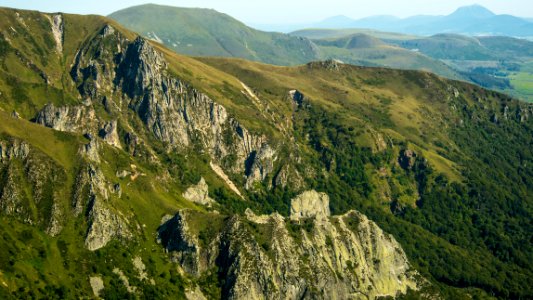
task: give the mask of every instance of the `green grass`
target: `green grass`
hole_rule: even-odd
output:
[[[533,62],[529,62],[522,67],[521,68],[520,72],[512,73],[509,76],[510,81],[514,89],[511,93],[519,98],[533,102]]]
[[[161,6],[151,4],[128,8],[111,14],[110,18],[115,19],[131,30],[135,31],[144,36],[157,40],[178,53],[191,55],[210,56],[240,57],[252,60],[281,65],[291,65],[306,62],[317,58],[312,44],[308,40],[304,40],[284,34],[263,32],[250,28],[227,15],[208,9],[184,8]]]

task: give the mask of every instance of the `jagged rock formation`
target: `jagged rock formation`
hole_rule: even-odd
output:
[[[95,129],[96,123],[96,116],[93,109],[85,106],[72,106],[56,107],[52,104],[48,104],[39,112],[35,119],[35,122],[44,126],[52,128],[59,131],[83,133],[88,132],[93,132]]]
[[[207,205],[209,206],[211,205],[216,201],[209,197],[208,192],[208,186],[203,177],[202,177],[198,184],[190,187],[182,194],[183,197],[188,200],[195,203],[203,205]]]
[[[175,216],[165,220],[159,231],[159,239],[171,256],[186,272],[198,276],[216,265],[226,281],[222,291],[223,298],[232,299],[310,299],[314,298],[333,299],[368,299],[405,292],[408,288],[417,289],[413,271],[409,271],[409,264],[400,246],[391,236],[386,234],[374,223],[360,213],[352,211],[341,216],[327,217],[329,210],[323,211],[323,205],[327,203],[328,195],[308,191],[293,201],[295,207],[302,202],[320,204],[320,213],[308,211],[304,204],[303,211],[294,212],[303,225],[286,220],[280,215],[275,213],[269,216],[256,216],[252,211],[247,210],[245,219],[235,216],[225,220],[219,228],[219,233],[204,242],[200,238],[205,233],[189,226],[194,214],[188,210],[181,211]],[[219,219],[224,217],[213,215],[206,218]]]
[[[84,169],[82,169],[77,179],[75,192],[72,205],[76,215],[81,214],[86,208],[87,212],[89,226],[85,240],[85,246],[92,251],[102,248],[113,239],[124,240],[131,239],[133,236],[126,220],[120,213],[116,212],[109,206],[110,195],[108,188],[109,185],[101,171],[90,164]]]
[[[117,148],[122,149],[122,147],[120,143],[120,139],[117,130],[117,121],[115,120],[116,121],[111,121],[105,124],[103,128],[100,130],[99,134],[102,139],[107,143]]]
[[[72,106],[56,107],[50,103],[34,118],[37,123],[62,131],[97,133],[98,123],[104,123],[98,133],[108,143],[120,149],[120,140],[117,121],[104,122],[95,115],[92,103],[103,103],[108,111],[120,110],[123,102],[127,102],[127,107],[135,112],[146,127],[147,132],[173,148],[183,149],[198,144],[219,165],[228,172],[246,175],[246,187],[251,187],[254,182],[265,180],[272,171],[275,158],[275,151],[264,136],[251,133],[227,113],[226,109],[198,90],[169,74],[168,66],[163,56],[152,47],[149,42],[139,37],[131,43],[110,25],[106,25],[97,36],[88,42],[78,53],[70,73],[77,86],[80,93],[86,100],[88,106]],[[136,133],[129,133],[125,138],[130,149],[134,149]],[[108,47],[114,43],[117,47]]]

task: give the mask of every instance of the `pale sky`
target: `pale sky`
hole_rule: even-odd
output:
[[[533,18],[533,0],[527,0],[389,0],[298,0],[294,1],[284,0],[154,0],[86,0],[82,1],[76,0],[0,0],[0,6],[17,8],[38,10],[48,12],[62,12],[82,14],[95,14],[106,15],[123,8],[146,3],[154,3],[174,6],[212,8],[230,15],[246,23],[267,24],[287,24],[305,22],[313,22],[337,15],[344,15],[354,18],[359,18],[374,15],[393,15],[401,17],[406,17],[419,14],[442,15],[452,13],[457,7],[474,4],[480,4],[498,14],[511,14],[517,16]]]

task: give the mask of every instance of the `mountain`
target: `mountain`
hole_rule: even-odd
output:
[[[461,299],[478,298],[532,298],[533,254],[530,244],[533,192],[533,106],[464,82],[448,80],[426,72],[357,67],[332,60],[314,62],[294,67],[283,67],[231,58],[195,58],[179,55],[159,43],[143,38],[105,17],[0,9],[0,259],[0,298],[5,299],[63,299],[100,297],[104,299],[206,299],[331,299],[392,297]]]
[[[178,53],[196,56],[211,56],[236,57],[279,65],[297,65],[320,59],[339,59],[349,63],[367,66],[383,66],[406,69],[421,69],[433,72],[446,77],[457,79],[462,78],[445,65],[422,55],[398,48],[382,47],[374,51],[367,47],[363,49],[348,48],[344,50],[339,50],[324,43],[317,44],[307,39],[293,35],[261,32],[247,27],[238,21],[224,14],[219,13],[213,10],[181,8],[152,5],[144,5],[126,9],[109,15],[114,19],[129,29],[140,33],[146,37],[164,44]],[[343,22],[347,17],[337,16],[326,22]],[[364,35],[358,38],[363,39]],[[358,41],[352,39],[354,43]]]
[[[466,6],[458,8],[457,10],[447,17],[448,19],[462,21],[468,19],[481,20],[490,18],[496,16],[493,12],[480,5],[474,5]]]
[[[341,28],[345,27],[350,26],[353,21],[354,20],[350,18],[342,15],[338,15],[340,16],[336,16],[328,18],[320,22],[313,25],[317,27],[318,28]]]
[[[451,14],[446,16],[432,16],[422,15],[401,19],[390,16],[379,16],[369,17],[357,20],[351,20],[344,18],[342,23],[337,24],[333,23],[322,26],[322,22],[308,26],[308,28],[344,29],[349,28],[360,28],[399,32],[408,34],[423,35],[433,35],[443,33],[454,33],[468,35],[500,35],[520,37],[529,37],[533,36],[533,26],[530,20],[508,15],[497,15],[485,8],[479,5],[472,5],[459,8]]]
[[[113,13],[109,17],[116,20],[124,26],[149,38],[163,44],[177,52],[183,54],[203,56],[222,56],[235,57],[281,65],[290,65],[308,62],[318,57],[317,50],[311,42],[305,39],[278,33],[267,33],[250,28],[229,16],[210,9],[182,8],[149,4],[129,8]]]

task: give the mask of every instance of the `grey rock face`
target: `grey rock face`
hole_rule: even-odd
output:
[[[89,278],[89,281],[95,297],[99,297],[101,293],[104,289],[104,283],[102,278],[100,277],[102,276],[94,276]]]
[[[88,165],[86,169],[81,171],[76,184],[77,190],[76,190],[73,204],[75,213],[79,215],[85,207],[88,207],[88,215],[89,227],[85,241],[85,246],[92,251],[102,248],[113,239],[123,240],[132,238],[131,232],[124,218],[114,211],[107,202],[109,198],[108,185],[102,173],[92,165]],[[83,194],[83,190],[88,190],[88,194]]]
[[[182,211],[161,226],[159,236],[163,245],[183,270],[196,276],[217,265],[226,282],[222,287],[222,297],[230,299],[371,299],[380,296],[392,296],[406,292],[407,288],[417,289],[417,284],[414,278],[416,273],[411,271],[405,253],[391,235],[385,234],[378,226],[356,211],[351,211],[344,215],[326,218],[322,217],[311,217],[303,219],[308,225],[302,225],[286,220],[278,214],[267,216],[257,216],[248,210],[246,218],[234,216],[225,220],[216,238],[209,241],[209,245],[201,246],[198,240],[198,234],[191,230],[188,211]],[[205,215],[204,218],[216,218],[216,215]],[[256,235],[262,231],[261,238]]]
[[[309,191],[306,191],[299,195],[295,198],[291,200],[290,212],[290,216],[291,220],[299,220],[305,218],[314,218],[321,219],[326,218],[330,216],[329,200],[329,196],[324,193],[319,193],[313,190]]]
[[[81,133],[94,131],[96,118],[94,110],[91,108],[83,106],[72,106],[56,107],[52,104],[48,104],[40,111],[36,117],[35,122],[41,125],[60,131]]]
[[[261,182],[265,180],[269,174],[273,172],[275,157],[275,151],[265,142],[261,147],[258,152],[253,151],[248,158],[247,163],[247,167],[245,173],[246,177],[247,175],[246,188],[248,189],[252,188],[255,182]]]
[[[203,177],[202,177],[198,184],[190,187],[182,194],[183,197],[188,200],[195,203],[203,205],[209,205],[209,206],[215,202],[216,201],[209,197],[208,192],[208,186]]]
[[[167,251],[171,252],[171,257],[173,261],[179,263],[184,270],[190,274],[197,275],[208,268],[202,262],[198,238],[193,234],[192,234],[187,222],[187,214],[184,210],[168,220],[163,222],[158,231],[158,238]]]
[[[120,83],[122,89],[131,99],[130,106],[147,126],[156,138],[179,148],[188,147],[195,141],[199,142],[215,161],[222,162],[228,155],[233,154],[236,158],[232,165],[222,166],[230,171],[242,173],[245,169],[246,160],[258,153],[265,156],[271,156],[272,151],[265,147],[266,138],[251,134],[234,119],[229,116],[225,108],[211,100],[208,96],[180,81],[167,75],[167,66],[161,55],[146,41],[139,38],[129,46],[119,67],[118,76],[115,81]],[[262,168],[263,174],[269,168]]]
[[[3,162],[7,162],[11,160],[16,158],[20,159],[24,159],[28,157],[30,150],[29,145],[25,142],[17,140],[10,142],[0,140],[0,160]]]
[[[227,113],[226,109],[199,91],[170,74],[165,58],[145,40],[139,37],[132,43],[109,25],[101,30],[100,34],[87,43],[77,54],[70,74],[77,85],[81,96],[92,100],[92,103],[104,102],[107,111],[114,99],[127,102],[127,107],[135,112],[146,127],[147,132],[173,149],[183,149],[187,147],[198,146],[211,156],[214,162],[227,172],[240,174],[247,173],[246,186],[252,186],[254,182],[265,179],[272,170],[275,151],[268,143],[265,137],[251,133]],[[95,118],[91,103],[88,107],[80,106],[57,108],[48,104],[36,117],[37,123],[62,131],[79,132],[96,132],[98,123],[104,122]],[[99,135],[109,144],[119,148],[120,144],[116,129],[116,122],[105,123]],[[125,137],[129,152],[137,152],[137,133],[131,132]],[[117,47],[110,47],[114,42]]]
[[[117,129],[117,121],[115,120],[107,123],[106,123],[102,129],[100,129],[99,135],[104,141],[110,145],[120,149],[122,149]]]

